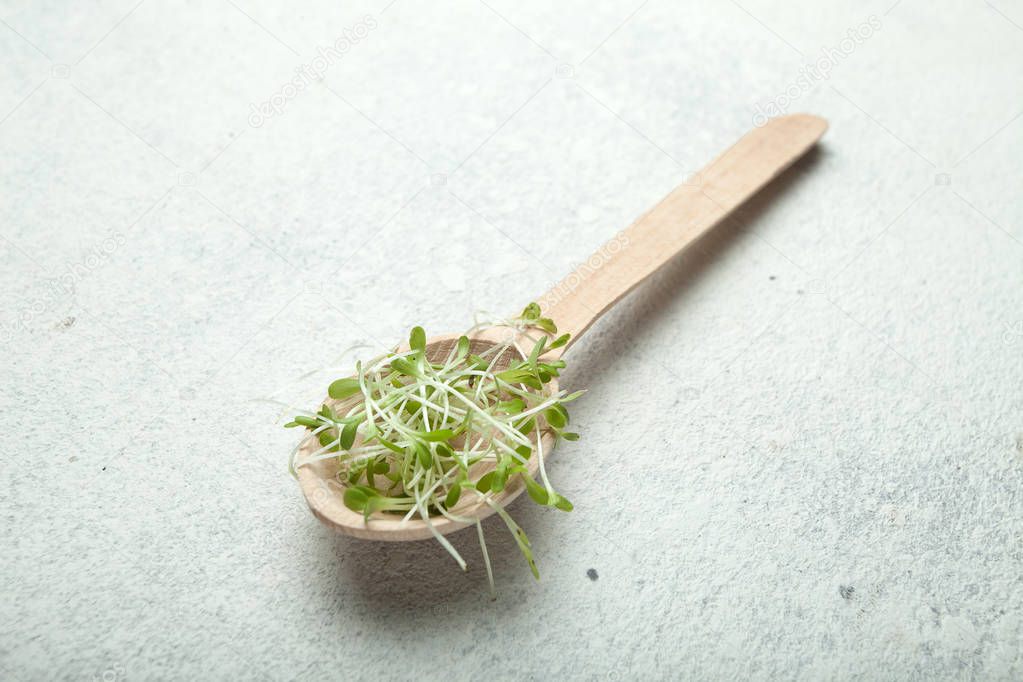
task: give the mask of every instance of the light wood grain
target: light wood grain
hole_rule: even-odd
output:
[[[560,332],[569,332],[573,338],[557,354],[569,349],[600,316],[643,281],[670,260],[684,251],[810,149],[828,128],[823,118],[807,114],[795,114],[772,119],[764,126],[751,131],[715,160],[669,194],[653,208],[605,244],[586,261],[538,300],[545,315],[555,320]]]
[[[553,318],[561,331],[573,335],[569,345],[548,355],[560,355],[586,332],[597,318],[663,265],[685,250],[809,150],[827,129],[826,120],[805,113],[779,117],[752,131],[602,247],[594,255],[539,300],[545,315]],[[388,541],[419,540],[433,535],[421,518],[404,522],[390,514],[376,513],[367,524],[362,515],[345,507],[342,500],[343,489],[337,481],[338,460],[324,460],[298,468],[300,486],[313,513],[325,524],[341,532],[361,538]],[[459,515],[482,518],[494,512],[487,506],[481,505],[468,499],[454,510]],[[457,334],[434,337],[427,348],[428,354],[444,357]],[[505,506],[525,490],[516,476],[494,500]],[[439,516],[431,521],[440,533],[449,533],[467,526]],[[489,329],[472,339],[479,349],[498,340]],[[545,453],[550,453],[554,445],[553,435],[541,425]],[[308,456],[320,446],[313,439],[301,453]],[[528,462],[530,473],[536,475],[539,463],[534,455]],[[488,469],[484,464],[472,473],[474,479]]]

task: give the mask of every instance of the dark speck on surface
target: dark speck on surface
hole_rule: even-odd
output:
[[[769,280],[773,281],[776,280],[776,276],[774,275],[770,275],[769,278]]]
[[[841,585],[839,588],[839,592],[842,598],[846,600],[851,600],[855,592],[855,588],[853,586],[849,586]]]
[[[589,568],[586,573],[587,577],[592,581],[596,581],[599,577],[597,571],[593,568]]]

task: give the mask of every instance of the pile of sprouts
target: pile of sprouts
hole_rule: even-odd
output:
[[[328,458],[338,458],[337,482],[344,488],[343,503],[371,524],[374,513],[407,520],[419,517],[464,571],[467,562],[433,524],[439,516],[463,524],[475,524],[490,585],[493,590],[493,574],[479,518],[463,514],[487,504],[506,524],[536,578],[540,578],[527,536],[498,501],[497,495],[520,480],[530,498],[537,504],[570,512],[573,505],[553,488],[544,465],[543,432],[572,441],[579,435],[565,430],[570,418],[564,405],[582,394],[551,390],[550,384],[566,363],[544,358],[544,354],[567,344],[569,335],[558,336],[553,320],[543,317],[537,303],[530,303],[517,319],[476,325],[457,340],[445,357],[428,357],[426,335],[422,327],[412,328],[408,350],[396,350],[355,365],[355,375],[329,384],[329,398],[316,413],[298,414],[285,427],[304,427],[308,432],[292,454],[291,470]],[[475,354],[470,337],[487,327],[506,328],[507,339]],[[526,463],[535,456],[540,481],[532,477]],[[308,455],[301,454],[314,439],[320,446]]]

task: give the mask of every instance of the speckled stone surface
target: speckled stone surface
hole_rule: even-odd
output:
[[[36,2],[0,1],[0,507],[2,511],[0,677],[7,680],[284,679],[1018,679],[1023,677],[1023,119],[1023,6],[1018,2],[625,1],[283,2],[277,0]],[[783,110],[816,112],[832,122],[822,146],[728,224],[634,294],[573,349],[564,387],[590,388],[572,415],[584,439],[560,447],[549,471],[576,509],[569,515],[518,502],[511,509],[533,539],[543,580],[536,584],[501,526],[487,522],[499,593],[491,602],[473,534],[452,537],[471,562],[464,575],[435,542],[385,546],[333,536],[310,516],[284,463],[294,439],[267,398],[313,404],[332,375],[307,371],[344,365],[354,344],[387,345],[417,322],[436,332],[460,329],[476,310],[515,311],[764,116]]]

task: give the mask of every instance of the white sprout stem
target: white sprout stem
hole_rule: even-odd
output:
[[[422,519],[436,539],[455,560],[464,572],[466,569],[466,563],[459,553],[451,544],[436,528],[430,519],[427,507],[423,502],[421,497],[417,496],[417,505],[419,508]]]
[[[521,445],[530,445],[529,441],[503,424],[493,418],[489,413],[482,409],[476,404],[456,390],[436,381],[430,381],[430,384],[441,388],[465,403],[472,411],[481,416],[499,430],[511,440],[517,442]]]
[[[475,523],[486,570],[491,595],[494,596],[495,592],[493,573],[489,555],[484,536],[480,519],[476,517]]]
[[[542,440],[542,435],[538,429],[536,440],[536,455],[538,459],[538,468],[545,487],[549,493],[554,491],[550,483],[545,468]]]

